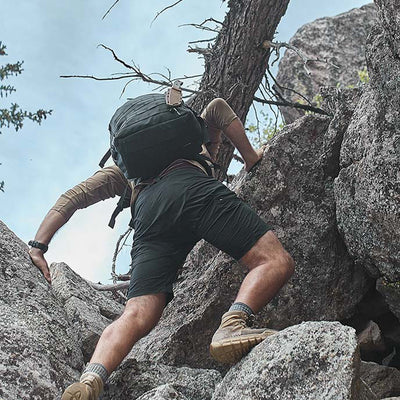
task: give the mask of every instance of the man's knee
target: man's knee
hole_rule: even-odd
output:
[[[281,256],[281,262],[282,268],[284,268],[287,277],[287,281],[293,275],[295,268],[295,263],[293,259],[289,253],[284,249],[283,248],[283,252]]]
[[[157,323],[161,316],[166,303],[166,298],[165,294],[155,294],[153,295],[149,295],[134,297],[128,300],[123,313],[120,318],[123,322],[125,320],[129,324],[134,324],[137,331],[140,331],[143,336],[150,332]]]
[[[269,231],[263,235],[245,255],[241,258],[240,262],[246,266],[250,270],[260,265],[272,265],[272,264],[281,269],[282,273],[289,279],[293,275],[295,263],[290,254],[286,251],[277,237],[272,231]]]

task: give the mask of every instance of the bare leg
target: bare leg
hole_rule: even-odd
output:
[[[250,270],[243,282],[235,301],[244,303],[250,307],[254,312],[260,311],[277,293],[293,274],[294,270],[294,262],[290,255],[285,250],[276,236],[273,232],[269,231],[260,238],[256,243],[239,261]]]
[[[166,302],[166,298],[165,294],[154,294],[131,298],[127,303],[124,311],[121,317],[108,326],[103,332],[96,347],[95,351],[89,363],[100,363],[105,367],[108,373],[114,371],[124,358],[130,351],[135,343],[150,332],[160,319]]]

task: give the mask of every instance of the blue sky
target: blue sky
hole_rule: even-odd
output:
[[[210,16],[222,21],[226,12],[226,2],[207,0],[196,2],[185,0],[176,7],[165,12],[151,25],[156,13],[173,2],[169,1],[142,2],[135,0],[121,0],[103,21],[102,16],[114,1],[98,0],[58,2],[47,0],[2,0],[2,12],[0,16],[0,39],[7,47],[8,57],[0,57],[1,64],[24,60],[24,73],[5,82],[16,86],[17,92],[8,98],[1,100],[4,108],[12,101],[29,110],[41,108],[54,109],[53,114],[40,127],[28,121],[20,132],[4,129],[0,137],[0,179],[6,182],[5,193],[0,193],[0,219],[24,241],[32,239],[41,221],[60,194],[94,173],[108,145],[107,125],[113,113],[126,99],[151,91],[155,87],[142,83],[132,83],[120,99],[123,81],[103,82],[79,79],[61,79],[59,75],[82,74],[105,76],[124,71],[108,52],[97,46],[102,43],[114,49],[119,57],[129,62],[133,60],[146,72],[166,72],[168,67],[174,77],[203,73],[202,61],[198,56],[187,52],[188,42],[212,37],[205,32],[179,24],[200,23]],[[64,261],[80,274],[89,280],[106,282],[110,275],[112,255],[119,235],[125,231],[129,218],[129,210],[120,216],[113,231],[106,225],[118,199],[112,199],[76,213],[69,222],[54,238],[47,254],[48,261]],[[292,0],[278,28],[277,41],[288,41],[303,24],[325,16],[333,16],[368,3],[362,0],[319,1],[315,0]],[[129,262],[129,245],[119,259],[119,272],[126,272]]]

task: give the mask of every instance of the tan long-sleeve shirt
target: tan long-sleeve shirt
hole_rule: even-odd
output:
[[[76,210],[85,208],[100,201],[117,196],[121,196],[129,183],[119,168],[115,165],[101,169],[92,176],[61,195],[52,209],[60,213],[67,220],[71,217]],[[210,140],[212,144],[218,144],[221,140],[221,132],[225,130],[237,116],[224,99],[216,98],[208,104],[200,116],[205,120],[209,130]],[[199,164],[194,161],[192,163],[202,168]]]

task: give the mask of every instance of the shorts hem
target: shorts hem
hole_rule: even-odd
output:
[[[170,290],[165,290],[154,290],[135,292],[129,293],[128,291],[127,300],[129,300],[133,298],[143,296],[155,294],[161,294],[161,293],[166,295],[166,306],[174,297],[174,295],[172,291]]]
[[[235,254],[231,254],[232,257],[238,261],[243,257],[244,257],[246,253],[252,249],[252,248],[260,238],[268,232],[272,230],[271,226],[265,225],[264,229],[260,230],[259,232],[260,234],[256,236],[253,236],[251,242],[250,240],[240,253]]]

